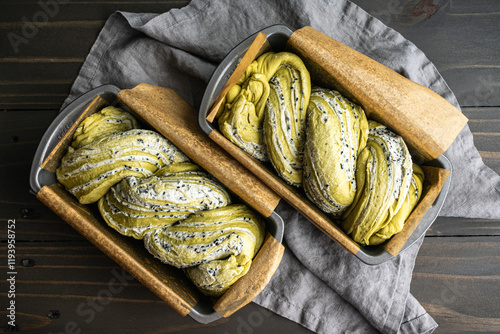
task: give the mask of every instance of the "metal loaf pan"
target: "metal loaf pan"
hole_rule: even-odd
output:
[[[94,205],[82,205],[61,186],[57,183],[55,171],[62,155],[66,152],[76,127],[84,118],[108,105],[118,106],[133,112],[146,127],[157,128],[143,119],[149,108],[148,103],[156,98],[162,113],[156,116],[179,120],[181,116],[169,116],[170,103],[169,99],[176,99],[174,103],[177,111],[188,117],[194,116],[192,122],[193,128],[197,129],[195,112],[172,91],[159,87],[148,85],[140,85],[136,88],[146,90],[138,93],[136,89],[121,91],[116,86],[106,85],[85,93],[65,108],[54,120],[45,133],[41,140],[33,161],[30,176],[31,187],[39,199],[69,224],[147,287],[182,315],[188,315],[200,323],[209,323],[223,317],[227,317],[251,301],[265,286],[277,268],[282,257],[284,248],[281,243],[283,236],[283,220],[275,211],[268,212],[265,217],[268,232],[264,244],[254,260],[248,273],[232,286],[226,294],[215,300],[201,294],[179,269],[163,264],[147,252],[142,241],[123,236],[107,226]],[[116,97],[123,93],[124,100],[129,95],[137,94],[137,101],[142,102],[146,101],[144,108],[137,112]],[[237,192],[233,198],[235,202],[245,202]],[[223,153],[226,157],[222,157],[230,162],[235,160]],[[213,159],[209,156],[201,156],[197,159]],[[193,135],[188,128],[185,135]],[[198,136],[200,141],[209,139]],[[218,171],[219,175],[228,171]],[[157,110],[154,105],[150,110]]]
[[[217,121],[207,121],[208,114],[213,114],[214,104],[218,103],[230,84],[231,76],[240,63],[244,62],[244,57],[259,37],[259,33],[265,34],[267,42],[263,45],[255,58],[264,51],[271,50],[275,52],[288,51],[287,41],[294,32],[286,26],[280,25],[274,25],[250,36],[230,51],[214,72],[209,82],[203,97],[198,116],[199,125],[205,133],[262,180],[281,196],[285,201],[289,203],[332,239],[366,264],[374,265],[382,263],[395,257],[400,252],[409,247],[426,232],[436,218],[442,206],[449,188],[450,183],[451,163],[444,155],[425,164],[431,169],[429,173],[437,173],[427,181],[427,186],[420,202],[421,211],[411,224],[407,222],[408,226],[397,237],[391,244],[387,242],[378,246],[363,246],[358,244],[342,231],[332,219],[322,212],[311,202],[307,198],[303,191],[289,186],[276,175],[271,164],[260,162],[252,158],[222,136],[218,129]]]

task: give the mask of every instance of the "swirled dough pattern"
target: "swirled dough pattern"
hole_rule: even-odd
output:
[[[366,146],[359,154],[356,170],[356,178],[358,187],[355,198],[351,206],[344,214],[342,224],[345,231],[357,242],[364,245],[371,245],[384,240],[383,232],[378,236],[371,238],[391,223],[405,202],[412,182],[413,166],[412,159],[405,143],[402,138],[380,123],[370,120],[368,140]]]
[[[137,123],[133,116],[117,108],[108,107],[86,118],[76,130],[73,140],[56,173],[58,180],[83,204],[98,202],[97,206],[106,223],[121,234],[139,239],[145,238],[145,246],[164,262],[186,269],[188,275],[204,294],[219,296],[248,271],[253,258],[262,244],[264,236],[264,225],[258,215],[243,205],[231,205],[230,196],[223,186],[207,174],[197,165],[189,162],[188,158],[165,138],[153,131],[137,129]],[[190,243],[182,254],[171,255],[183,250],[180,240]]]
[[[269,94],[269,88],[268,79],[265,75],[258,73],[254,73],[240,86],[235,84],[226,97],[226,108],[219,120],[219,128],[222,134],[241,149],[258,160],[264,161],[268,160],[262,134],[265,103]]]
[[[159,134],[153,131],[140,129],[134,129],[128,131],[117,133],[97,140],[76,149],[69,147],[68,151],[61,161],[61,165],[57,170],[56,175],[59,182],[83,204],[93,203],[100,199],[113,185],[128,176],[148,177],[163,166],[174,163],[187,162],[188,158],[169,141]]]
[[[258,215],[243,204],[234,204],[223,208],[198,212],[177,223],[152,230],[144,238],[145,246],[148,251],[163,262],[179,268],[188,268],[186,272],[190,278],[201,291],[212,296],[218,296],[225,292],[234,282],[248,271],[253,258],[260,248],[264,240],[265,230],[264,224]]]
[[[292,99],[298,98],[297,103],[289,103],[288,106],[307,106],[307,100],[310,93],[310,79],[309,74],[302,61],[297,55],[287,52],[269,52],[262,55],[250,64],[240,79],[230,90],[226,96],[218,122],[220,130],[225,137],[253,157],[262,161],[268,160],[263,132],[266,102],[271,92],[269,82],[278,70],[283,67],[295,69],[295,78],[298,74],[299,80],[293,89],[291,84],[281,88],[285,90],[292,90],[289,94]],[[302,110],[290,110],[286,112],[292,115],[303,112]],[[298,114],[299,120],[302,115]]]
[[[146,178],[138,178],[134,176],[127,177],[113,187],[99,200],[98,205],[99,210],[106,223],[120,233],[127,236],[131,236],[137,239],[142,239],[145,233],[155,227],[167,225],[186,218],[191,214],[199,211],[213,209],[225,206],[231,203],[230,196],[224,188],[195,165],[190,163],[180,163],[164,167],[156,172],[154,176]]]
[[[86,145],[97,140],[119,132],[122,132],[138,128],[138,124],[135,118],[131,114],[113,106],[109,106],[85,118],[78,126],[73,136],[73,140],[71,146],[75,149]]]
[[[289,184],[296,186],[302,186],[302,161],[305,137],[304,124],[311,91],[311,85],[309,73],[300,58],[294,59],[289,56],[290,60],[279,67],[269,82],[271,89],[266,105],[264,123],[264,136],[268,154],[271,162],[278,174]]]
[[[308,197],[312,201],[322,210],[335,216],[341,215],[354,200],[356,192],[356,162],[358,154],[365,146],[368,135],[368,123],[363,108],[347,100],[336,91],[319,88],[314,88],[311,94],[306,125],[306,140],[304,156],[304,189]]]

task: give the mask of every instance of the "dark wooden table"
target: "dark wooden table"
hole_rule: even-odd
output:
[[[111,260],[35,199],[29,191],[28,175],[34,152],[42,135],[56,114],[92,44],[109,14],[116,10],[159,13],[186,5],[188,1],[76,1],[45,8],[37,1],[12,0],[0,2],[0,130],[1,140],[0,183],[1,247],[1,285],[0,330],[7,330],[7,226],[15,220],[16,260],[16,323],[19,331],[32,333],[308,333],[306,329],[253,304],[248,305],[228,319],[223,319],[207,326],[200,325],[188,317],[182,318],[150,291],[133,279]],[[500,166],[500,2],[475,0],[398,0],[394,1],[354,0],[364,9],[401,33],[423,50],[440,71],[458,98],[474,135],[474,141],[485,163],[498,173]],[[411,291],[440,325],[435,333],[500,333],[500,220],[438,218],[427,234],[416,262]],[[123,281],[119,293],[110,295],[109,283],[118,277]],[[48,22],[29,30],[26,22],[44,21]]]

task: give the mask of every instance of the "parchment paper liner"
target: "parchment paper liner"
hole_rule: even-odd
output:
[[[381,122],[403,137],[416,161],[422,163],[438,158],[452,143],[466,123],[468,119],[451,104],[435,92],[408,79],[383,65],[322,33],[310,27],[305,27],[292,33],[287,42],[285,50],[299,55],[310,72],[312,82],[317,85],[337,90],[353,101],[363,106],[368,118]],[[354,255],[360,251],[360,246],[341,230],[334,221],[308,200],[303,192],[286,184],[272,169],[246,154],[223,136],[216,128],[215,129],[209,133],[210,137],[268,185],[277,193],[332,239]],[[393,256],[397,255],[439,194],[450,171],[440,168],[424,168],[426,176],[422,198],[406,222],[403,230],[381,246]],[[260,32],[246,53],[258,55],[267,50]],[[221,101],[227,92],[239,79],[231,76],[216,100]],[[253,59],[244,56],[234,72],[242,73],[242,68],[246,69]],[[214,105],[207,116],[207,120],[213,119],[221,103]]]
[[[191,159],[220,180],[237,195],[265,217],[273,215],[280,198],[270,189],[208,138],[197,125],[197,112],[172,90],[152,85],[141,84],[132,89],[120,91],[117,96],[119,100],[143,121],[170,140]],[[41,187],[36,197],[85,237],[178,312],[182,315],[188,315],[204,297],[185,276],[180,270],[161,263],[150,255],[144,247],[142,242],[119,234],[107,226],[93,206],[82,205],[58,183]],[[228,317],[256,297],[268,283],[280,263],[284,250],[283,245],[268,232],[264,243],[254,260],[248,273],[234,284],[223,296],[213,299],[213,310],[222,317]],[[60,160],[65,153],[78,124],[87,116],[101,109],[109,103],[100,97],[96,97],[61,139],[42,164],[41,168],[54,173]]]

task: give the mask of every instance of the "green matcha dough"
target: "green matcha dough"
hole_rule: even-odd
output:
[[[269,82],[271,89],[266,105],[264,123],[264,137],[269,158],[277,173],[289,184],[296,186],[302,186],[302,165],[305,137],[304,124],[311,91],[311,85],[309,73],[299,57],[291,54],[287,54],[290,60],[279,67]]]
[[[179,268],[186,268],[187,275],[202,292],[210,296],[220,296],[235,282],[249,271],[252,260],[262,245],[265,234],[265,226],[260,216],[242,204],[234,204],[222,208],[198,212],[177,223],[152,230],[144,238],[145,246],[149,252],[163,262]]]
[[[122,235],[144,240],[149,251],[164,262],[182,268],[203,293],[213,296],[219,296],[248,271],[252,260],[263,242],[265,231],[264,223],[258,215],[243,205],[231,205],[231,199],[227,190],[197,165],[190,162],[188,158],[169,141],[155,131],[137,129],[137,123],[132,115],[114,107],[108,107],[84,119],[75,131],[73,141],[56,172],[57,180],[83,204],[98,202],[97,206],[105,222]]]
[[[57,180],[83,204],[96,202],[115,184],[127,176],[148,177],[162,167],[174,163],[187,162],[188,158],[169,141],[159,134],[153,131],[140,129],[133,129],[104,137],[76,149],[70,146],[66,155],[62,158],[60,167],[56,171]]]
[[[357,188],[356,179],[356,162],[359,152],[365,147],[368,136],[368,123],[364,110],[359,106],[351,102],[342,96],[336,91],[322,88],[314,88],[311,93],[306,124],[306,139],[304,155],[304,169],[303,184],[307,197],[323,211],[335,217],[339,217],[354,200]]]
[[[420,191],[423,174],[419,168],[412,183],[413,169],[412,158],[405,143],[402,138],[381,124],[370,120],[369,125],[369,133],[366,147],[359,153],[356,169],[356,175],[357,189],[355,198],[352,204],[342,217],[342,225],[346,233],[350,234],[353,240],[363,245],[373,245],[382,242],[391,236],[395,229],[396,224],[402,228],[402,224],[415,204],[415,191]],[[408,194],[413,183],[415,190],[407,201]],[[396,216],[400,210],[404,210],[400,216]]]
[[[189,163],[180,163],[164,167],[156,172],[154,176],[146,178],[138,178],[134,176],[127,177],[113,187],[99,200],[98,205],[99,210],[106,223],[120,233],[138,239],[142,239],[145,233],[158,226],[170,225],[177,221],[187,218],[190,214],[200,211],[218,208],[231,204],[230,196],[224,188],[205,173],[199,170],[199,166]]]
[[[89,116],[82,121],[77,128],[73,136],[73,140],[71,146],[76,149],[76,148],[81,147],[113,134],[139,128],[135,118],[131,114],[113,106],[109,106]]]
[[[421,197],[424,178],[424,173],[419,165],[413,164],[413,173],[409,191],[401,207],[388,224],[382,228],[370,237],[369,242],[370,245],[379,245],[394,235],[402,230],[405,222],[417,204]]]
[[[287,106],[294,110],[275,109],[278,113],[286,113],[281,116],[286,132],[292,132],[295,136],[298,131],[294,126],[290,131],[286,129],[285,117],[303,118],[301,107],[306,106],[310,91],[310,79],[309,74],[302,61],[298,56],[288,52],[269,52],[262,55],[251,63],[237,83],[229,91],[217,116],[220,131],[228,139],[247,153],[258,160],[265,161],[269,159],[263,132],[266,105],[268,101],[268,97],[276,94],[276,88],[271,88],[269,82],[278,70],[284,67],[293,69],[293,79],[297,78],[296,82],[281,88],[283,90],[287,90]],[[283,72],[285,76],[290,75]],[[289,145],[287,141],[285,146]]]
[[[226,97],[225,109],[219,120],[219,129],[224,136],[244,151],[253,157],[259,160],[264,161],[268,160],[262,134],[263,128],[264,108],[269,92],[268,78],[264,74],[255,73],[248,78],[241,86],[235,84]]]

